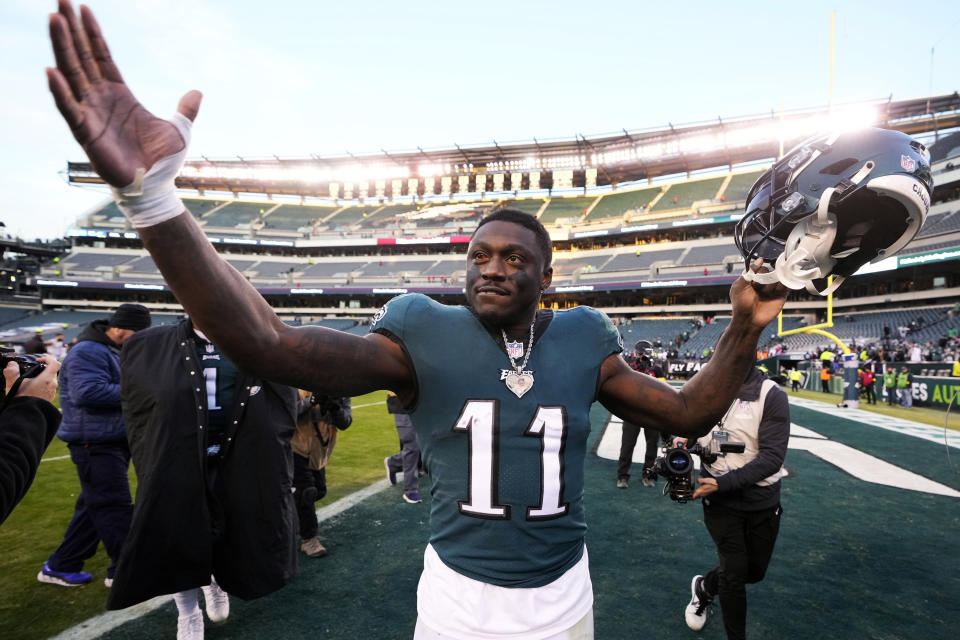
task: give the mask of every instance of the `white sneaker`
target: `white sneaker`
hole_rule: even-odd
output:
[[[177,624],[177,640],[203,640],[204,636],[204,629],[203,614],[198,608],[194,613],[184,616],[179,616]]]
[[[702,575],[697,575],[692,579],[691,586],[691,599],[685,610],[685,619],[687,624],[692,630],[697,631],[701,630],[705,624],[709,612],[708,608],[712,601],[712,599],[705,591],[702,585],[703,579]]]
[[[206,613],[211,622],[221,622],[225,620],[229,617],[229,597],[227,593],[219,587],[215,581],[212,581],[210,585],[201,588],[204,595]]]

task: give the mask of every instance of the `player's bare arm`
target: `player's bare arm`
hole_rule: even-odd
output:
[[[755,360],[757,343],[763,329],[781,310],[787,291],[782,285],[759,286],[749,283],[741,277],[731,286],[730,295],[733,306],[733,318],[718,342],[710,363],[678,390],[649,376],[632,371],[618,354],[608,357],[602,365],[599,399],[607,409],[626,420],[676,435],[697,437],[709,431],[728,408]],[[759,261],[751,267],[756,270],[762,266]]]
[[[357,395],[386,387],[397,392],[407,403],[413,398],[413,380],[403,349],[380,335],[360,337],[320,327],[290,327],[284,324],[247,280],[217,254],[190,214],[185,211],[159,224],[139,228],[140,236],[173,292],[197,325],[243,370],[289,385],[339,396]],[[160,161],[183,150],[186,142],[176,126],[147,112],[129,90],[111,56],[93,12],[83,6],[77,16],[68,0],[60,0],[57,13],[50,16],[50,33],[57,66],[47,70],[49,86],[59,110],[100,176],[115,189],[127,188]],[[190,91],[180,101],[177,111],[191,122],[196,118],[202,97],[198,91]]]

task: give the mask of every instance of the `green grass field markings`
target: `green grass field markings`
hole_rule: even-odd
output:
[[[798,425],[791,424],[791,433],[788,448],[806,451],[863,481],[886,486],[953,497],[960,497],[960,492],[934,481],[890,463],[845,444],[831,440],[811,430],[801,427],[802,431],[794,431]]]
[[[42,458],[40,462],[46,462],[70,459],[70,455],[65,455],[61,456],[57,456],[48,458]]]
[[[67,629],[49,640],[92,640],[123,624],[137,619],[174,600],[172,595],[163,595],[122,610],[110,611],[96,616]],[[391,486],[388,481],[384,478],[329,505],[319,508],[316,512],[318,524],[328,520],[355,506],[364,500]]]
[[[946,434],[944,429],[900,418],[883,415],[859,409],[841,409],[832,404],[790,396],[790,404],[839,417],[843,417],[883,429],[923,439],[941,444],[945,442],[952,447],[960,449],[960,433],[948,430]]]

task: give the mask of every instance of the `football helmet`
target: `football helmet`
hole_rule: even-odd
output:
[[[871,128],[812,138],[791,150],[756,181],[747,197],[746,212],[736,226],[734,239],[745,261],[745,279],[763,284],[778,282],[791,289],[806,289],[813,294],[828,295],[865,263],[892,256],[914,238],[926,219],[933,187],[927,147],[902,132]],[[749,265],[759,256],[772,271],[751,273]],[[833,274],[834,280],[828,288],[826,279]]]
[[[649,340],[638,340],[634,346],[634,352],[640,357],[649,360],[651,360],[654,354],[653,345]]]

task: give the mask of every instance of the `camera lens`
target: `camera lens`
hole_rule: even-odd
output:
[[[666,455],[667,468],[670,473],[677,475],[684,475],[688,473],[693,466],[693,462],[689,453],[682,449],[676,448],[668,451]]]

